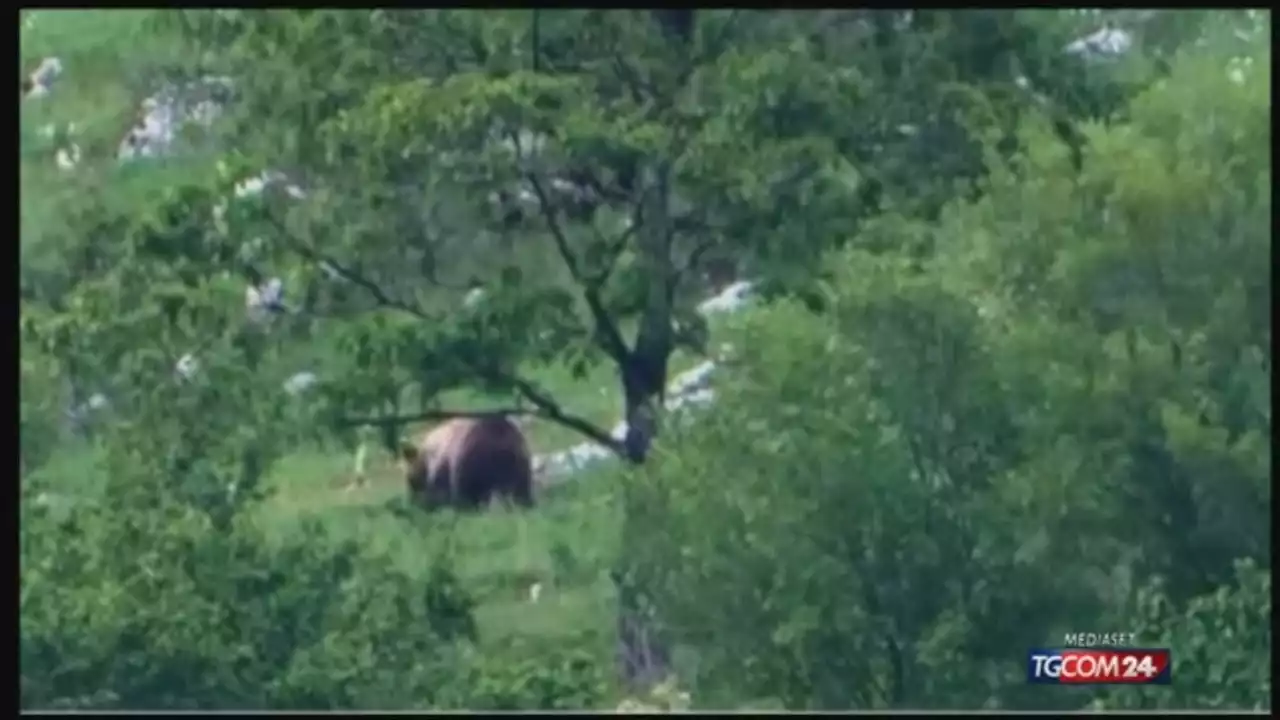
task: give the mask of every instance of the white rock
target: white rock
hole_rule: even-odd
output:
[[[274,170],[267,170],[254,177],[245,180],[238,183],[234,190],[235,197],[240,199],[260,195],[269,185],[282,184],[287,195],[295,199],[302,199],[306,197],[306,192],[289,180],[288,176],[281,172]]]
[[[187,353],[182,356],[176,364],[175,371],[181,379],[192,379],[199,371],[200,367],[200,363],[194,355]]]
[[[464,298],[463,303],[464,307],[469,308],[473,308],[480,304],[485,299],[486,293],[485,289],[477,286],[469,291]]]
[[[546,136],[526,129],[521,129],[516,134],[517,136],[515,140],[498,130],[493,131],[492,135],[503,148],[521,158],[527,158],[542,151],[546,143]]]
[[[711,376],[717,366],[715,361],[708,360],[678,375],[671,380],[668,390],[668,396],[678,396],[704,388],[710,382]]]
[[[73,407],[68,407],[65,411],[66,417],[77,430],[82,430],[96,412],[106,409],[110,404],[106,396],[101,393],[94,393],[83,402]]]
[[[264,317],[274,313],[285,312],[283,282],[279,277],[274,277],[257,287],[251,286],[247,287],[245,301],[247,310],[253,315]]]
[[[182,88],[169,86],[144,100],[141,105],[141,117],[122,139],[118,152],[118,158],[122,161],[143,157],[155,157],[166,153],[171,147],[180,124],[193,123],[207,128],[222,114],[223,105],[217,100],[205,99],[189,103],[183,98],[191,93],[215,86],[231,88],[231,81],[227,78],[210,76],[188,84]]]
[[[189,120],[205,127],[211,126],[222,113],[222,106],[218,103],[208,100],[204,100],[195,104],[189,112]]]
[[[1129,50],[1132,45],[1133,39],[1130,33],[1121,29],[1105,27],[1089,35],[1078,39],[1067,45],[1065,51],[1072,54],[1084,55],[1097,57],[1107,55],[1114,56],[1123,54]]]
[[[1240,85],[1244,83],[1248,73],[1253,65],[1253,58],[1249,57],[1235,57],[1230,60],[1228,64],[1228,78],[1233,84]]]
[[[312,386],[319,380],[315,373],[308,371],[303,371],[296,374],[287,379],[283,385],[284,391],[291,395],[296,395],[300,394]]]
[[[27,94],[27,98],[40,97],[48,94],[51,89],[53,82],[63,73],[63,65],[58,57],[46,57],[29,77],[31,87]]]
[[[67,147],[59,149],[56,154],[56,162],[58,167],[65,171],[73,170],[78,164],[81,158],[81,152],[79,146],[74,143]]]
[[[677,410],[683,408],[688,408],[709,405],[714,399],[714,391],[708,388],[704,389],[700,389],[684,395],[671,398],[666,404],[666,408],[671,411]]]
[[[622,420],[614,426],[610,433],[611,437],[622,442],[626,437],[627,431],[629,426],[626,420]]]
[[[611,451],[593,442],[584,442],[561,451],[540,456],[535,460],[535,464],[548,478],[552,478],[575,473],[597,462],[611,457]]]
[[[753,289],[753,283],[746,281],[739,281],[732,284],[713,297],[702,302],[698,307],[699,311],[706,314],[737,310],[745,304]]]
[[[276,179],[274,171],[265,171],[262,174],[242,181],[237,184],[234,189],[234,196],[239,199],[251,196],[256,196],[260,194],[272,180]]]

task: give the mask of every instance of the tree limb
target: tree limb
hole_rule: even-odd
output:
[[[531,382],[500,372],[480,373],[511,385],[522,397],[534,405],[534,409],[519,407],[504,407],[481,410],[440,410],[424,411],[411,414],[370,417],[366,416],[342,417],[335,422],[342,427],[353,427],[363,425],[379,427],[425,421],[484,417],[498,414],[502,415],[538,417],[571,429],[605,447],[621,457],[625,452],[622,444],[608,433],[584,418],[564,411],[556,401],[540,391]]]
[[[276,217],[268,215],[268,220],[278,232],[289,247],[311,262],[321,265],[326,265],[343,279],[365,290],[381,305],[408,313],[422,320],[433,320],[418,307],[392,297],[376,283],[297,239]]]
[[[634,68],[618,53],[612,56],[612,63],[618,77],[631,94],[633,100],[638,106],[642,106],[655,92],[652,84],[645,80],[638,71]]]
[[[504,407],[484,410],[451,410],[425,411],[411,414],[382,416],[361,416],[343,417],[336,420],[336,424],[341,427],[355,427],[365,425],[379,427],[391,425],[399,425],[422,421],[443,420],[462,418],[479,418],[495,415],[533,415],[538,414],[519,407]]]
[[[604,265],[596,276],[587,279],[588,283],[598,290],[602,288],[611,276],[630,239],[634,236],[636,229],[642,222],[641,205],[636,205],[628,227],[611,241],[606,239],[592,222],[592,228],[595,232],[599,241],[606,246],[606,256]]]
[[[621,456],[625,453],[622,444],[608,433],[584,418],[567,412],[552,398],[539,390],[530,382],[500,371],[489,371],[480,374],[510,385],[525,399],[535,406],[532,410],[521,407],[507,407],[482,410],[444,410],[424,411],[412,414],[371,417],[343,417],[336,422],[343,427],[364,425],[383,426],[430,420],[445,420],[459,418],[477,418],[496,414],[539,417],[576,431]]]
[[[522,397],[534,405],[537,411],[533,413],[522,410],[518,414],[535,414],[586,436],[621,456],[625,453],[621,444],[608,433],[584,418],[567,412],[551,397],[541,391],[531,382],[504,371],[471,365],[470,369],[480,377],[511,387]],[[393,298],[377,284],[310,247],[294,237],[275,217],[269,219],[292,249],[312,262],[327,262],[343,278],[364,289],[378,302],[384,306],[406,312],[424,321],[432,321],[431,317],[419,309],[405,302]],[[417,419],[431,419],[430,414]],[[387,418],[382,424],[393,421]]]
[[[703,256],[716,245],[713,237],[709,236],[702,241],[698,243],[690,252],[684,264],[675,270],[674,276],[678,279],[682,278],[689,272],[698,267]]]
[[[625,457],[625,449],[622,443],[603,430],[584,418],[565,412],[555,400],[538,389],[531,383],[523,379],[498,371],[494,377],[513,386],[520,395],[538,408],[536,413],[525,413],[539,416],[575,431],[590,438],[613,452],[620,457]]]
[[[629,352],[619,330],[605,309],[599,292],[600,288],[587,280],[583,275],[578,261],[556,216],[555,209],[536,172],[527,172],[526,176],[539,200],[539,206],[555,245],[573,280],[582,288],[584,297],[595,324],[595,338],[602,348],[616,363],[623,364],[628,360]]]

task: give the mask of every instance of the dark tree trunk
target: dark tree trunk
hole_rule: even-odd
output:
[[[635,345],[620,367],[626,405],[627,430],[624,444],[627,460],[634,464],[643,464],[660,429],[668,362],[674,343],[672,320],[677,274],[672,255],[673,230],[669,213],[671,158],[654,161],[646,174],[643,223],[637,234],[639,260],[649,284]],[[658,632],[659,619],[643,588],[638,586],[626,568],[637,544],[642,542],[625,501],[619,566],[612,575],[617,591],[617,657],[622,684],[633,691],[643,691],[670,675],[670,651]],[[695,10],[678,11],[654,11],[652,17],[680,58],[676,61],[686,66],[696,21]],[[683,70],[677,77],[685,77]]]
[[[634,692],[642,692],[660,683],[671,674],[670,654],[666,642],[658,635],[655,611],[642,591],[625,572],[615,572],[612,576],[618,595],[617,630],[617,661],[623,686]]]
[[[671,236],[668,209],[670,167],[661,162],[650,179],[645,223],[638,237],[640,257],[650,281],[644,310],[634,348],[621,368],[626,406],[627,430],[624,443],[627,459],[637,465],[644,462],[659,431],[669,357],[673,348],[672,316],[675,270],[671,255]],[[624,515],[620,559],[621,570],[613,574],[618,594],[617,655],[622,683],[634,691],[644,691],[670,674],[669,651],[657,635],[654,611],[645,598],[645,593],[629,578],[626,568],[636,543],[643,541],[631,520],[631,513],[624,498]]]
[[[624,493],[624,515],[619,566],[612,574],[617,594],[617,636],[616,657],[622,685],[634,692],[642,692],[660,682],[670,674],[670,656],[666,645],[657,635],[654,609],[628,572],[630,550],[638,542],[643,542],[631,521],[631,513]],[[653,372],[642,369],[647,364],[637,357],[636,362],[625,369],[627,431],[624,443],[628,461],[638,465],[644,462],[658,431],[657,418],[662,401],[662,382],[665,372],[657,376],[655,385]],[[661,363],[665,368],[665,357]]]

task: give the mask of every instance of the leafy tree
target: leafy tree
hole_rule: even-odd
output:
[[[1110,123],[1085,126],[1080,170],[1045,119],[1024,121],[1017,154],[1003,162],[994,151],[981,199],[949,205],[936,223],[885,215],[868,224],[861,239],[898,252],[836,254],[823,316],[783,302],[754,315],[735,340],[742,352],[706,420],[680,431],[628,487],[633,531],[649,539],[628,557],[698,702],[718,707],[763,695],[791,708],[952,707],[1079,708],[1092,700],[1085,691],[1044,693],[1021,680],[1024,651],[1080,627],[1131,626],[1145,643],[1169,642],[1188,683],[1176,697],[1102,692],[1100,707],[1265,707],[1269,683],[1268,588],[1270,468],[1263,439],[1269,435],[1270,162],[1263,154],[1269,123],[1269,49],[1263,40],[1210,35],[1204,47],[1179,53],[1168,80],[1151,85]],[[904,254],[919,238],[938,250],[926,263]],[[1244,74],[1230,73],[1239,57],[1252,58]]]
[[[1237,710],[1241,709],[1264,710],[1269,706],[1272,672],[1268,659],[1271,653],[1271,573],[1251,560],[1236,563],[1236,576],[1233,582],[1221,585],[1211,593],[1193,598],[1183,608],[1171,602],[1158,577],[1134,596],[1135,616],[1140,618],[1142,636],[1152,638],[1161,645],[1174,648],[1175,678],[1171,687],[1141,688],[1142,692],[1106,692],[1092,704],[1095,709],[1209,708]]]
[[[945,198],[957,182],[980,174],[982,160],[969,126],[1012,110],[1017,67],[1042,60],[1047,45],[1067,37],[1068,25],[1031,14],[911,14],[657,13],[651,16],[612,11],[358,13],[224,11],[166,15],[201,50],[188,75],[216,73],[236,78],[236,98],[228,111],[221,144],[235,150],[234,173],[278,167],[308,189],[305,202],[227,218],[231,236],[265,238],[251,262],[297,278],[316,315],[341,314],[344,326],[367,324],[389,310],[403,317],[375,343],[409,347],[370,351],[386,357],[365,374],[398,378],[427,396],[472,378],[639,461],[648,449],[670,352],[687,336],[672,329],[700,324],[691,307],[702,261],[726,253],[780,278],[805,273],[835,237],[848,236],[884,196],[900,206],[920,190],[915,177],[927,166]],[[561,360],[580,368],[604,358],[617,367],[631,425],[625,444],[574,416],[516,372],[524,359]],[[476,315],[458,313],[458,294],[485,285],[492,298]],[[847,36],[877,34],[881,52],[869,61],[853,55]],[[348,292],[321,288],[322,268],[352,284]],[[983,22],[990,45],[963,44]],[[940,89],[955,99],[950,110],[927,99]],[[945,115],[952,129],[930,127],[926,119]],[[357,413],[369,400],[358,392],[349,403]],[[877,115],[861,109],[872,102],[887,107]],[[444,336],[429,343],[423,325]],[[944,169],[954,155],[962,168]]]

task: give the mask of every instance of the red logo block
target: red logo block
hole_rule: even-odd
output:
[[[1028,656],[1028,682],[1035,684],[1119,684],[1162,685],[1171,683],[1171,652],[1167,649],[1069,649],[1033,649]]]

